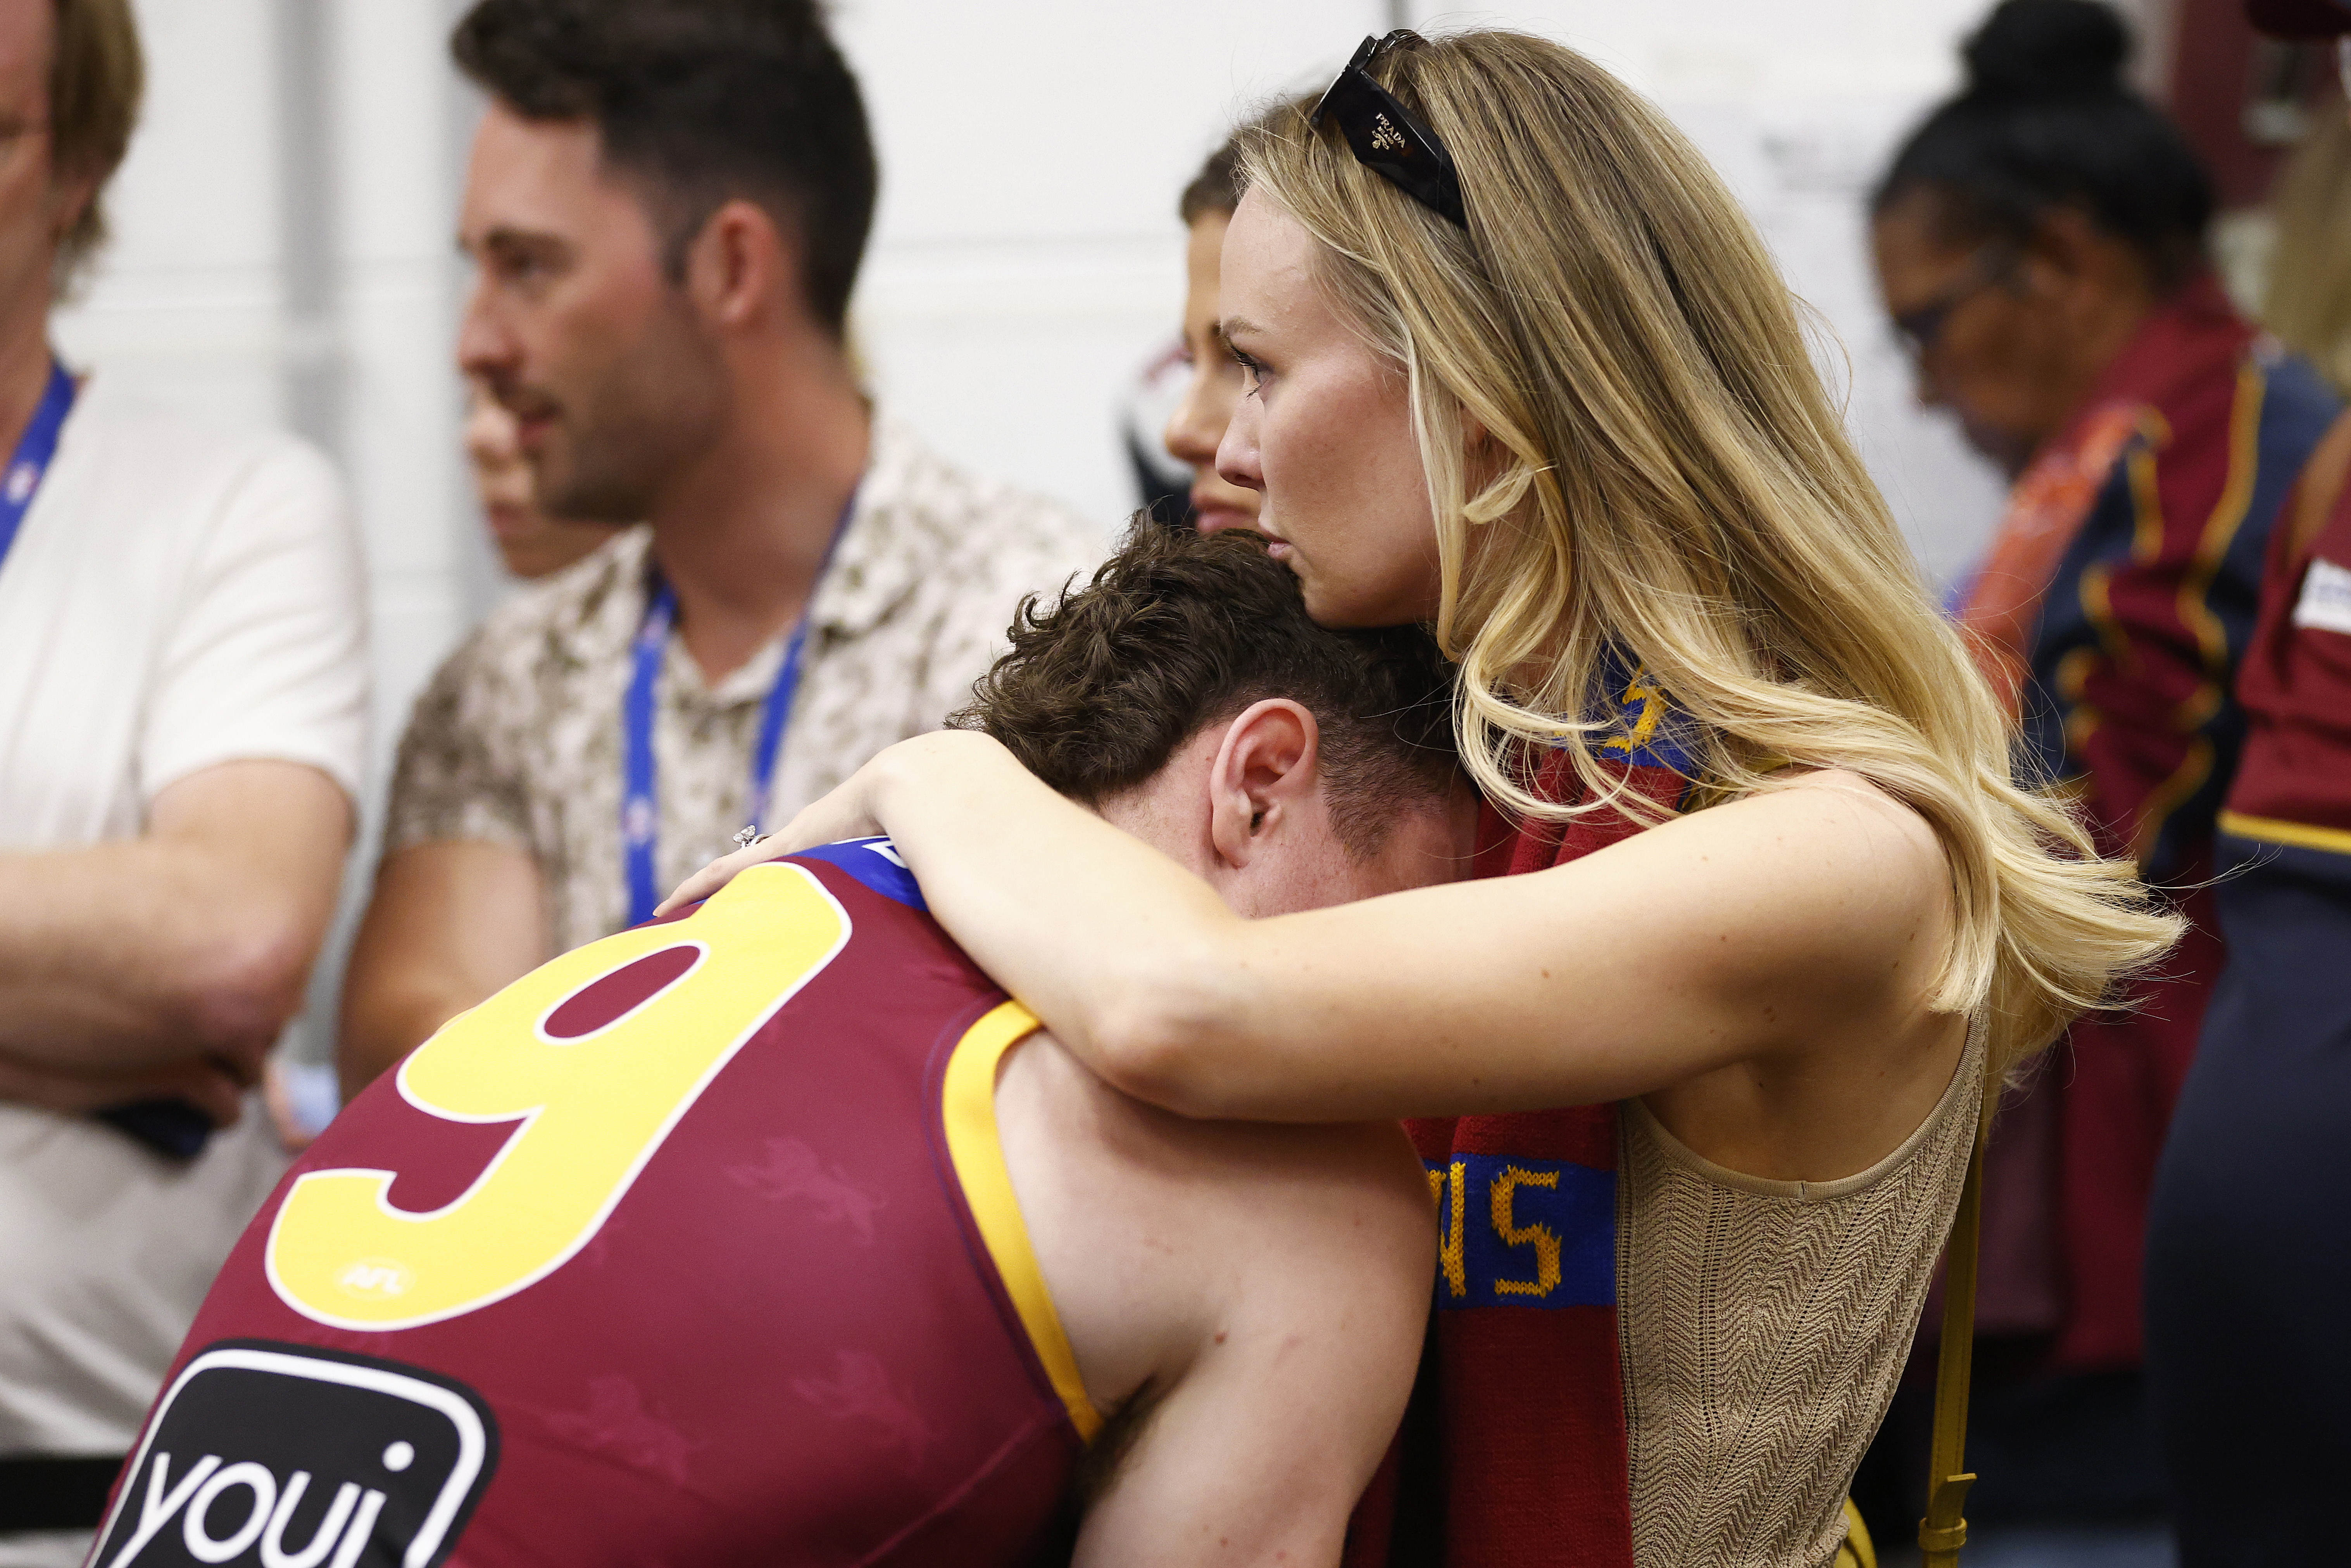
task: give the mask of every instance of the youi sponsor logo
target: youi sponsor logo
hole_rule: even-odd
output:
[[[493,1416],[471,1389],[418,1368],[272,1342],[231,1341],[211,1346],[192,1360],[166,1392],[129,1468],[89,1568],[178,1568],[182,1565],[256,1564],[262,1568],[432,1568],[447,1557],[496,1464],[497,1435]]]

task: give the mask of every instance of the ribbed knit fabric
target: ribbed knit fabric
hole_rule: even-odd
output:
[[[1636,1568],[1827,1568],[1846,1530],[1840,1508],[1859,1458],[1880,1423],[1907,1357],[1935,1266],[1955,1215],[1980,1107],[1986,1045],[1979,1016],[1949,1086],[1919,1127],[1895,1151],[1861,1174],[1823,1184],[1755,1179],[1712,1164],[1680,1145],[1638,1101],[1620,1107],[1617,1261],[1622,1291],[1620,1329]]]

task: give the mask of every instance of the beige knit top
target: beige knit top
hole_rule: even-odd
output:
[[[1637,1100],[1621,1106],[1617,1263],[1623,1291],[1619,1349],[1627,1416],[1635,1558],[1637,1568],[1827,1568],[1845,1533],[1841,1507],[1852,1474],[1882,1418],[1908,1352],[1937,1259],[1955,1215],[1980,1106],[1987,1040],[1981,1016],[1973,1021],[1955,1076],[1932,1111],[1903,1145],[1862,1173],[1824,1184],[1758,1179],[1713,1165],[1679,1144]]]

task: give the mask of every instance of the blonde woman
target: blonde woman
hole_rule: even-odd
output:
[[[1431,1362],[1392,1487],[1366,1500],[1356,1560],[1553,1564],[1826,1564],[1839,1546],[1843,1488],[1898,1374],[1959,1190],[1986,1080],[2029,1056],[2174,934],[2058,804],[2009,777],[2009,727],[1955,634],[1934,611],[1808,360],[1788,290],[1722,182],[1658,113],[1576,53],[1505,31],[1368,41],[1321,105],[1251,137],[1221,274],[1223,326],[1250,382],[1217,457],[1222,475],[1261,493],[1260,526],[1327,624],[1429,622],[1462,664],[1458,726],[1477,783],[1512,822],[1481,869],[1520,871],[1277,920],[1234,919],[1205,884],[1044,789],[983,736],[944,732],[895,746],[778,836],[692,879],[676,897],[701,896],[747,859],[863,831],[891,833],[946,928],[1107,1080],[1179,1113],[1273,1120],[1413,1117],[1444,1228]]]

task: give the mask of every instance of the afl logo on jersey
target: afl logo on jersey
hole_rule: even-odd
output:
[[[251,1564],[260,1568],[434,1568],[446,1560],[497,1462],[496,1420],[475,1394],[452,1380],[398,1364],[267,1341],[227,1341],[194,1356],[162,1396],[123,1479],[90,1568],[183,1568],[186,1565]]]
[[[335,1281],[340,1289],[356,1297],[376,1300],[394,1298],[404,1294],[413,1282],[413,1272],[396,1260],[382,1258],[368,1258],[354,1261],[341,1271]]]

